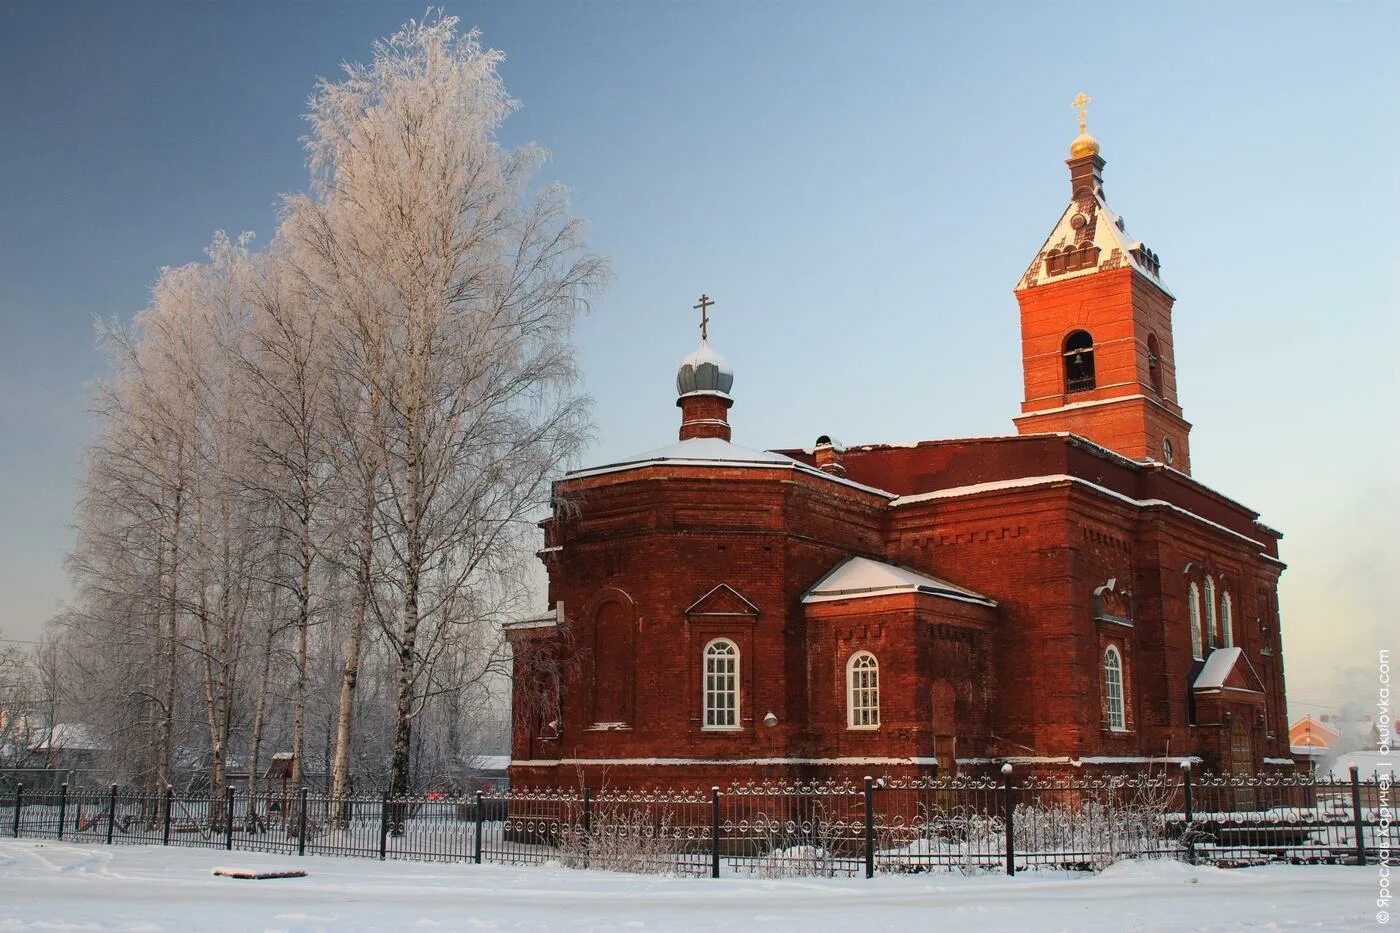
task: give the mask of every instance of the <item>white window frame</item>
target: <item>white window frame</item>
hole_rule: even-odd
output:
[[[879,667],[877,658],[870,652],[862,650],[851,655],[846,664],[846,697],[848,730],[877,730],[880,726],[879,691]]]
[[[740,713],[740,673],[741,655],[737,644],[732,639],[720,637],[712,640],[705,645],[702,655],[701,690],[702,698],[702,729],[706,731],[736,731],[741,728]]]
[[[1214,578],[1209,575],[1205,577],[1204,586],[1205,615],[1208,643],[1209,648],[1221,647],[1218,625],[1218,618],[1216,604],[1216,588]]]
[[[1105,701],[1105,709],[1109,730],[1116,732],[1127,732],[1124,666],[1122,656],[1116,645],[1109,645],[1105,650],[1102,657],[1103,680]]]
[[[1222,638],[1222,647],[1233,647],[1233,610],[1231,594],[1227,591],[1223,591],[1220,600],[1220,619]]]
[[[1191,637],[1192,657],[1197,660],[1204,660],[1204,638],[1201,626],[1201,600],[1200,589],[1194,581],[1190,581],[1188,588],[1188,611]]]

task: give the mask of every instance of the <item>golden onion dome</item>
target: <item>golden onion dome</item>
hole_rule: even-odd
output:
[[[1100,148],[1098,141],[1086,132],[1081,132],[1072,142],[1070,146],[1070,158],[1076,159],[1099,154]]]
[[[1070,159],[1075,159],[1098,155],[1100,148],[1098,142],[1086,132],[1086,111],[1091,99],[1081,91],[1070,105],[1078,112],[1079,135],[1072,142],[1070,146]]]

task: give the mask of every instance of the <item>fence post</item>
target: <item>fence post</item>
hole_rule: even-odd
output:
[[[1001,771],[1004,777],[1005,839],[1005,863],[1007,876],[1015,876],[1014,820],[1015,802],[1012,784],[1013,766],[1008,762],[1002,766]]]
[[[712,786],[711,809],[711,828],[712,832],[711,853],[711,877],[718,879],[720,874],[720,791],[718,786]]]
[[[387,853],[387,839],[389,831],[389,817],[390,795],[389,791],[383,791],[381,801],[381,820],[379,844],[379,860],[385,860]]]
[[[298,841],[297,850],[298,856],[304,856],[306,847],[308,796],[308,788],[303,785],[299,791]]]
[[[481,791],[477,790],[475,796],[475,829],[473,845],[473,860],[475,864],[481,864],[483,851],[482,837],[484,828],[483,795]]]
[[[226,787],[225,798],[226,815],[225,828],[225,850],[232,850],[232,841],[234,821],[234,790],[232,786]]]
[[[1349,770],[1351,780],[1353,819],[1356,853],[1359,865],[1366,865],[1366,855],[1364,839],[1364,821],[1361,803],[1361,791],[1358,766],[1352,765]]]
[[[1183,774],[1184,815],[1185,821],[1183,826],[1188,864],[1194,865],[1196,861],[1194,848],[1195,838],[1195,832],[1193,828],[1194,818],[1194,808],[1191,761],[1187,759],[1182,761],[1180,766]]]
[[[173,802],[173,785],[167,784],[164,797],[164,806],[162,836],[162,846],[168,846],[170,842],[172,820]]]
[[[865,854],[865,878],[872,878],[874,873],[874,846],[873,823],[873,788],[874,784],[872,776],[865,776],[864,781],[864,832]]]
[[[66,819],[66,810],[68,790],[68,785],[65,781],[60,787],[57,837],[60,841],[63,837],[64,826]]]
[[[23,783],[21,782],[16,785],[14,808],[13,827],[13,834],[15,838],[20,837],[22,805]]]
[[[106,845],[112,845],[114,837],[115,817],[118,789],[118,784],[114,783],[110,785],[108,822],[106,836]]]

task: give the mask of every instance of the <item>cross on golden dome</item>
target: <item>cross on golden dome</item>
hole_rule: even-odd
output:
[[[1093,100],[1081,91],[1076,96],[1070,105],[1078,111],[1079,135],[1071,142],[1070,157],[1074,159],[1097,155],[1099,151],[1099,145],[1095,139],[1087,133],[1086,122],[1086,113],[1088,104]]]
[[[1079,128],[1081,133],[1086,133],[1086,117],[1087,105],[1092,102],[1092,98],[1086,95],[1081,91],[1076,96],[1070,105],[1078,111]]]

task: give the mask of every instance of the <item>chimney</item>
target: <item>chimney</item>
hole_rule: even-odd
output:
[[[823,472],[840,477],[846,477],[846,470],[843,464],[844,447],[827,435],[822,435],[816,441],[814,452],[814,458],[816,467]]]

